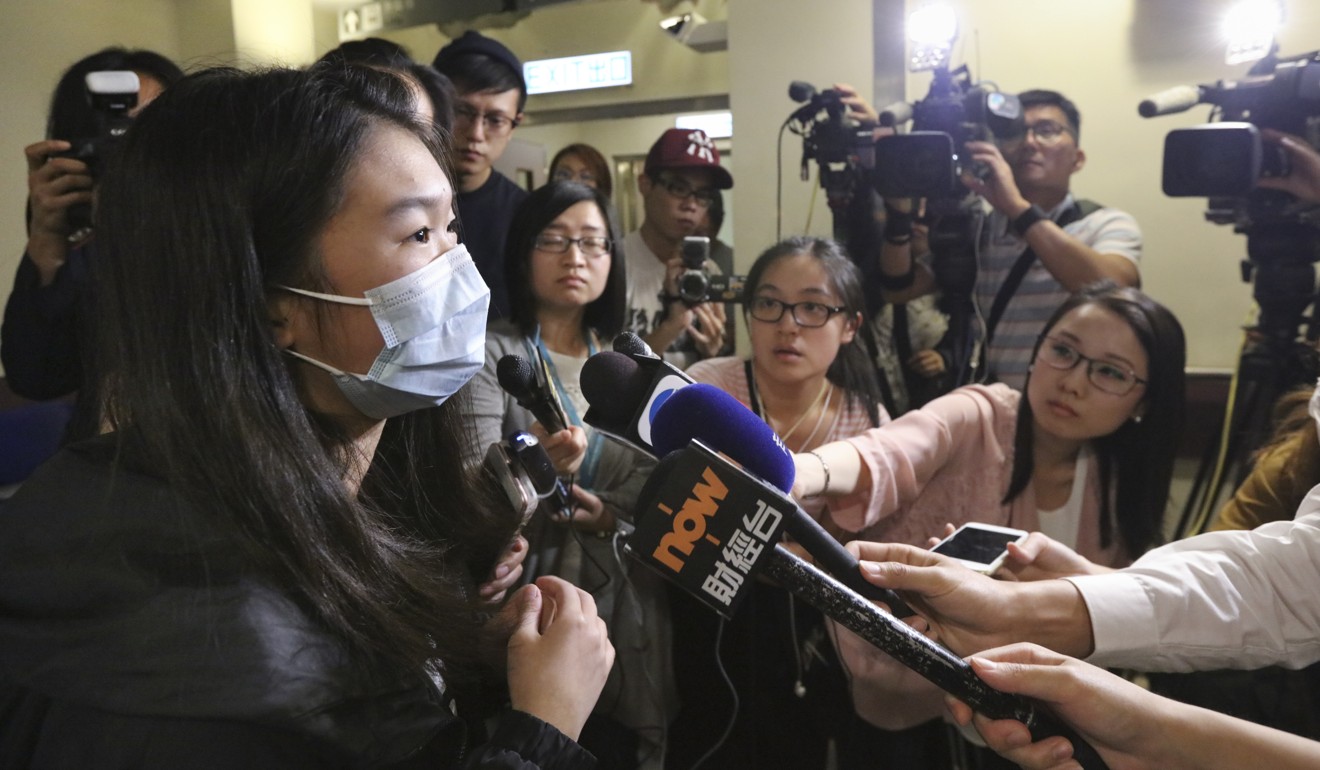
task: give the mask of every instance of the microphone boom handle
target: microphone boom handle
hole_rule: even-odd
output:
[[[1023,697],[995,690],[979,678],[964,660],[895,617],[881,610],[841,582],[778,545],[766,564],[764,574],[801,599],[939,687],[968,704],[977,712],[993,719],[1014,719],[1025,724],[1036,741],[1051,735],[1063,735],[1073,744],[1074,756],[1085,770],[1107,770],[1107,766],[1092,747],[1073,731]]]

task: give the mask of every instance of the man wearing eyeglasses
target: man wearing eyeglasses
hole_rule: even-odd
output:
[[[492,167],[507,148],[513,132],[522,119],[527,95],[521,62],[505,45],[470,30],[438,51],[433,66],[452,81],[457,92],[452,147],[452,159],[457,189],[456,204],[459,216],[459,234],[491,291],[490,319],[509,315],[508,298],[504,277],[504,254],[506,238],[514,211],[528,193]]]
[[[1125,212],[1074,199],[1069,188],[1072,175],[1083,169],[1087,157],[1079,145],[1080,115],[1074,103],[1055,91],[1033,90],[1020,94],[1027,130],[1021,138],[995,144],[988,142],[967,142],[969,157],[987,171],[982,178],[966,173],[961,181],[993,207],[981,231],[975,297],[982,325],[980,337],[987,378],[1023,388],[1034,343],[1049,316],[1071,293],[1094,281],[1107,278],[1121,285],[1140,286],[1141,233],[1134,218]],[[932,275],[923,265],[914,271],[911,247],[912,218],[907,201],[886,201],[887,219],[880,261],[883,278],[896,288],[885,294],[893,302],[904,302],[937,289]]]
[[[649,150],[638,186],[644,207],[644,219],[639,229],[626,236],[623,245],[627,268],[628,329],[643,337],[654,351],[663,352],[666,359],[683,368],[702,359],[731,351],[732,335],[722,303],[701,303],[691,307],[678,298],[677,279],[682,270],[681,251],[684,237],[694,235],[708,210],[720,195],[719,191],[733,187],[732,175],[720,165],[719,151],[702,130],[673,128],[665,131]],[[706,269],[719,272],[714,263],[708,259]]]

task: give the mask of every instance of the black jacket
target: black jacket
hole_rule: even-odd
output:
[[[524,713],[507,711],[499,718],[487,743],[470,748],[464,723],[454,716],[438,687],[421,674],[407,681],[351,666],[340,645],[298,603],[253,571],[237,542],[198,514],[155,474],[113,462],[114,437],[103,437],[69,447],[39,469],[0,510],[0,768],[359,768],[382,767],[578,768],[595,766],[591,755],[550,725]]]

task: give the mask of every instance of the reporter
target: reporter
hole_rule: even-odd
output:
[[[531,430],[540,436],[560,475],[573,476],[571,518],[536,513],[525,527],[530,546],[525,566],[529,576],[556,575],[590,592],[618,653],[595,714],[590,718],[582,740],[608,766],[635,767],[640,760],[663,756],[665,728],[675,709],[669,650],[670,620],[662,580],[635,561],[623,557],[618,523],[630,521],[635,500],[654,463],[590,428],[581,419],[587,408],[579,376],[588,357],[607,346],[623,325],[625,293],[624,260],[613,208],[602,192],[577,183],[552,183],[530,193],[514,212],[503,268],[512,310],[510,318],[492,322],[486,335],[484,364],[466,389],[473,398],[469,418],[478,442],[470,447],[468,462],[477,462],[487,446],[517,430]],[[498,384],[498,361],[512,353],[533,362],[544,360],[547,383],[565,409],[568,427],[551,435]]]
[[[474,585],[513,536],[515,516],[492,506],[461,469],[461,386],[478,366],[488,292],[453,231],[453,187],[443,168],[446,148],[433,127],[417,122],[410,87],[395,74],[349,65],[255,73],[213,69],[182,80],[136,121],[103,188],[97,224],[106,258],[99,264],[98,349],[106,352],[93,400],[108,432],[66,449],[19,489],[0,521],[0,755],[6,765],[256,768],[368,766],[577,767],[591,762],[575,741],[614,656],[590,596],[552,577],[525,588],[491,621]],[[512,708],[495,719],[488,743],[472,748],[452,708],[482,675],[507,666]]]
[[[986,651],[969,659],[975,672],[997,690],[1024,695],[1042,702],[1086,739],[1111,768],[1149,768],[1153,770],[1203,770],[1261,765],[1276,768],[1315,768],[1320,761],[1320,743],[1215,712],[1163,698],[1104,670],[1033,645],[1022,644]],[[966,705],[950,697],[950,709],[960,725],[972,722],[994,750],[1026,769],[1076,768],[1070,760],[1073,749],[1066,739],[1056,736],[1033,743],[1026,726],[1013,720],[992,720],[973,714]]]

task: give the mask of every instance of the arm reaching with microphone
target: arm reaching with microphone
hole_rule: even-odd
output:
[[[1088,741],[1111,767],[1169,770],[1244,767],[1260,765],[1276,768],[1312,768],[1320,766],[1320,743],[1215,712],[1163,698],[1106,671],[1034,645],[1022,644],[990,650],[970,658],[974,670],[986,683],[999,690],[1029,696],[1041,702]],[[1025,726],[1013,720],[991,720],[976,714],[966,705],[950,697],[948,706],[958,724],[972,722],[994,751],[1029,770],[1052,770],[1072,767],[1072,745],[1065,737],[1055,736],[1034,742]]]

